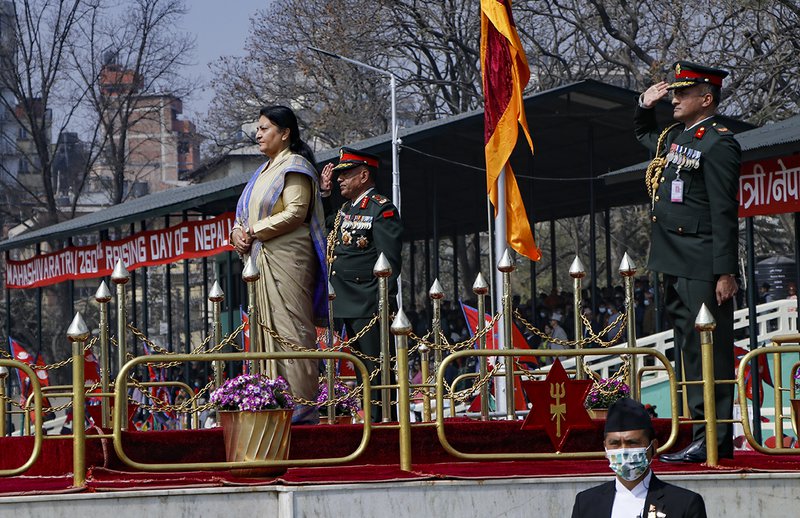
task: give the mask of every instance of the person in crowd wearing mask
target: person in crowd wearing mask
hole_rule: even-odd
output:
[[[607,308],[605,302],[601,302],[598,306],[596,315],[595,316],[595,329],[601,330],[606,326],[607,322]]]
[[[644,312],[642,326],[643,335],[646,336],[656,333],[656,315],[654,303],[654,297],[652,291],[649,290],[644,293]]]
[[[568,339],[566,332],[561,326],[561,320],[562,316],[561,313],[554,312],[551,317],[549,322],[549,326],[551,330],[548,336],[551,338],[549,348],[555,350],[565,350],[567,347],[557,341],[564,341]],[[563,362],[567,357],[564,356],[557,357]]]
[[[706,518],[706,511],[703,499],[699,494],[662,481],[654,474],[650,466],[658,446],[650,415],[642,404],[629,398],[623,398],[614,403],[609,410],[604,431],[604,446],[610,467],[616,476],[614,480],[578,493],[573,507],[572,518]]]
[[[611,327],[607,333],[605,338],[607,341],[617,343],[625,339],[623,335],[618,336],[622,327],[622,320],[617,320],[620,315],[616,305],[612,303],[608,304],[607,326],[609,326],[616,321],[618,322]]]

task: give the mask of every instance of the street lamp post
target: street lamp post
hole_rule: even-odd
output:
[[[399,213],[401,210],[401,198],[399,164],[399,148],[401,141],[398,137],[397,112],[396,103],[396,75],[390,71],[374,67],[365,63],[321,49],[311,46],[306,47],[311,50],[333,58],[341,60],[363,68],[389,77],[390,83],[391,109],[392,158],[392,199]],[[397,298],[399,307],[402,307],[402,288],[400,278],[398,276],[398,289]]]

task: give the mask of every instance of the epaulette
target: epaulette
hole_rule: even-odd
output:
[[[723,135],[734,135],[734,133],[729,129],[725,126],[716,122],[714,122],[713,124],[712,122],[712,127],[716,130],[718,134]]]
[[[380,205],[383,205],[389,202],[390,200],[384,196],[383,196],[379,194],[373,194],[370,198]]]

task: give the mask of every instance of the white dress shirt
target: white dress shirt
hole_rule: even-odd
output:
[[[612,509],[611,518],[647,518],[643,516],[645,503],[653,471],[649,470],[647,474],[632,490],[627,489],[617,478],[614,486],[616,491]]]

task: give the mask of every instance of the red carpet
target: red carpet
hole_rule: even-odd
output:
[[[404,472],[399,469],[398,430],[375,426],[369,446],[361,457],[348,465],[316,468],[291,468],[281,476],[269,478],[243,478],[224,471],[158,473],[136,472],[127,467],[117,458],[110,440],[96,439],[87,442],[87,491],[114,491],[150,488],[199,487],[259,484],[282,484],[291,485],[398,481],[405,480],[514,478],[597,475],[608,476],[610,472],[606,460],[562,460],[495,462],[464,462],[449,456],[440,445],[434,427],[415,427],[412,432],[412,472]],[[221,429],[191,431],[125,432],[125,451],[132,459],[142,462],[211,462],[224,460],[224,449]],[[447,439],[457,450],[473,453],[513,453],[550,452],[552,448],[544,431],[519,429],[521,423],[501,421],[483,422],[464,419],[446,420]],[[50,493],[82,490],[71,488],[72,446],[70,440],[44,440],[42,456],[24,476],[0,478],[0,495]],[[346,456],[356,449],[361,437],[361,428],[357,425],[296,426],[292,430],[291,459]],[[682,473],[796,471],[800,476],[800,457],[763,455],[753,452],[739,452],[733,460],[723,459],[720,467],[713,469],[703,465],[654,463],[654,469],[660,473]],[[34,439],[29,437],[17,438],[0,438],[0,470],[20,466],[30,453]],[[602,441],[602,423],[598,422],[594,430],[571,430],[563,451],[596,450]],[[669,420],[655,420],[657,434],[663,442],[669,430]],[[677,449],[690,441],[690,427],[681,427]]]

